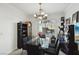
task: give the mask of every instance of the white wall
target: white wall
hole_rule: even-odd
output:
[[[11,52],[13,50],[17,48],[17,30],[16,23],[20,21],[24,21],[26,19],[26,15],[21,11],[14,7],[8,4],[0,4],[0,54],[7,54]]]

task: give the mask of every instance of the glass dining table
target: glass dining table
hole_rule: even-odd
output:
[[[44,50],[49,48],[50,40],[50,38],[48,37],[44,38],[37,37],[33,38],[33,39],[28,41],[26,45],[26,48],[28,55],[41,55],[42,54],[43,55],[44,54]]]

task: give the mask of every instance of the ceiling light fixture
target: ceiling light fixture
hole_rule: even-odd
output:
[[[41,7],[42,3],[39,3],[39,8],[40,6],[38,13],[36,13],[35,12],[34,17],[40,20],[46,20],[48,15],[46,14],[45,13]]]

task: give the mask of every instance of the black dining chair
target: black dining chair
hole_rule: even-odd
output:
[[[57,38],[57,43],[56,48],[52,48],[50,47],[44,50],[44,53],[48,55],[58,55],[59,53],[60,48],[59,47],[59,40]]]
[[[43,52],[42,49],[39,49],[39,46],[35,45],[27,44],[27,54],[30,55],[42,55]]]
[[[54,48],[56,48],[58,41],[58,39],[56,39],[55,42],[49,44],[49,47]]]

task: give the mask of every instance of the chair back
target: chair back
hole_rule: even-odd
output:
[[[56,39],[55,44],[55,49],[57,47],[58,39]]]
[[[27,47],[28,45],[27,49],[28,55],[40,55],[41,53],[41,49],[40,51],[39,46],[33,45],[29,45],[28,43]]]
[[[58,55],[59,53],[60,48],[59,44],[59,40],[57,40],[57,42],[56,49]]]

